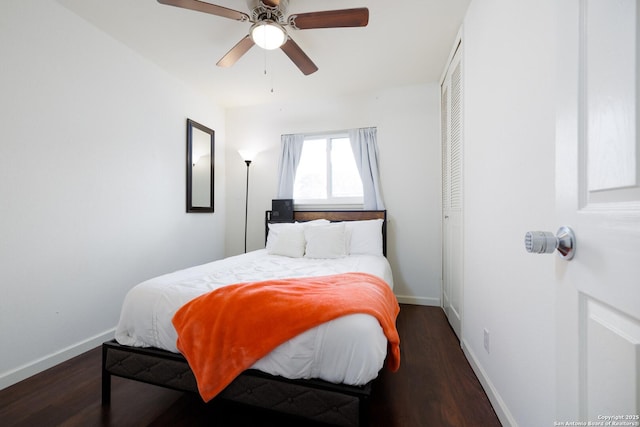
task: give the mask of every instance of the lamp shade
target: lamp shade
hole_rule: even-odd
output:
[[[252,150],[248,150],[242,149],[244,150],[238,150],[238,152],[244,161],[253,161],[256,156],[257,152]]]
[[[251,37],[255,44],[264,49],[269,50],[273,50],[282,46],[285,42],[287,38],[286,32],[282,26],[273,21],[267,20],[258,22],[251,27],[250,33]]]

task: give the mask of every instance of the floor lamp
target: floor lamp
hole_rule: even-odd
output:
[[[244,252],[247,253],[247,235],[248,213],[248,205],[249,183],[249,168],[252,161],[253,154],[243,150],[240,153],[247,167],[246,172],[246,181],[245,204],[245,212],[244,235]]]

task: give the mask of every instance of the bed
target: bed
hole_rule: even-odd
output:
[[[294,211],[293,222],[275,222],[267,210],[265,216],[266,244],[264,249],[175,272],[146,281],[133,288],[125,299],[115,339],[103,344],[102,371],[102,405],[110,404],[111,375],[118,376],[178,390],[203,394],[190,364],[177,347],[177,331],[170,319],[199,297],[232,284],[266,280],[280,281],[292,278],[341,277],[357,273],[381,279],[388,287],[393,288],[393,279],[386,255],[386,211]],[[321,324],[288,340],[244,370],[219,392],[215,397],[341,426],[357,426],[366,424],[366,410],[372,382],[388,360],[388,337],[376,318],[366,314],[354,313]],[[300,241],[301,229],[304,240]]]

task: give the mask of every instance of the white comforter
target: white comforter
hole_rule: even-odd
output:
[[[198,296],[228,284],[277,278],[318,276],[350,272],[364,272],[376,275],[393,287],[391,270],[387,259],[381,256],[363,255],[352,255],[344,258],[326,259],[291,258],[267,254],[266,249],[253,252],[174,272],[141,283],[129,291],[125,299],[115,337],[120,344],[141,347],[154,347],[176,352],[177,335],[171,320],[176,311],[185,303]],[[386,356],[387,342],[381,327],[374,317],[363,314],[355,314],[336,319],[314,328],[282,344],[256,363],[253,367],[267,373],[288,378],[317,378],[336,383],[362,385],[375,378],[382,367]],[[260,310],[260,307],[248,307],[247,310]]]

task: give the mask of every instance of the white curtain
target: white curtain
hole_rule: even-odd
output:
[[[304,140],[304,135],[300,134],[290,135],[281,135],[281,149],[280,170],[277,199],[293,199],[293,194],[295,174],[300,161]]]
[[[354,156],[361,177],[363,188],[364,210],[380,210],[384,209],[379,180],[378,156],[377,143],[377,128],[361,128],[349,130],[349,135]]]

